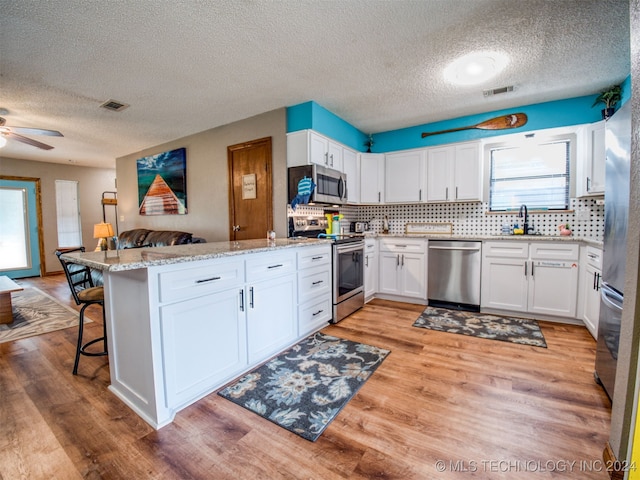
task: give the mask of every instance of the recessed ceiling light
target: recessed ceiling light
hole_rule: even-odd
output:
[[[451,83],[459,85],[472,85],[481,83],[495,76],[505,68],[509,61],[507,55],[499,52],[475,52],[456,59],[447,66],[444,71],[444,78]]]

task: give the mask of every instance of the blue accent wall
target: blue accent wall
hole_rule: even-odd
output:
[[[371,151],[379,153],[467,141],[513,133],[591,123],[602,120],[601,112],[603,105],[592,106],[597,94],[512,108],[452,119],[374,134],[374,144]],[[314,102],[312,101],[287,108],[287,132],[311,129],[361,152],[366,151],[365,143],[368,136],[331,112]],[[528,123],[520,128],[505,130],[486,130],[474,129],[448,133],[422,138],[421,133],[474,125],[497,116],[524,112],[528,117]],[[631,98],[631,79],[629,75],[622,84],[622,100],[618,107]]]

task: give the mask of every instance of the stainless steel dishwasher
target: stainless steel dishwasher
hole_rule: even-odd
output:
[[[432,306],[475,311],[480,311],[481,259],[481,241],[457,241],[429,240],[428,247],[428,303]]]

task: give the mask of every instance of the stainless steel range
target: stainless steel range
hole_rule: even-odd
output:
[[[360,235],[326,235],[325,232],[328,226],[328,222],[325,216],[291,216],[289,220],[289,238],[312,238],[323,237],[333,240],[332,254],[333,260],[333,318],[332,323],[336,323],[343,319],[360,308],[364,305],[364,269],[363,265],[364,255],[364,237]]]

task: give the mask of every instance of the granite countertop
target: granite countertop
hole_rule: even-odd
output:
[[[113,272],[118,271],[133,270],[155,266],[221,258],[235,255],[274,251],[282,249],[333,243],[329,239],[278,239],[271,241],[264,239],[255,239],[254,240],[232,241],[190,244],[159,247],[142,248],[88,252],[75,252],[64,254],[60,257],[66,260],[90,267],[94,269]]]
[[[504,235],[500,234],[490,235],[468,235],[416,234],[377,234],[369,232],[365,232],[365,238],[421,238],[435,240],[461,240],[484,241],[542,241],[565,242],[580,242],[586,245],[602,248],[604,242],[594,239],[571,236],[549,235]]]

